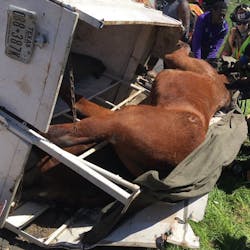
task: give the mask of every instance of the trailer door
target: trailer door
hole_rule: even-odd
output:
[[[7,0],[1,2],[0,17],[0,105],[27,123],[42,131],[47,131],[51,118],[61,81],[72,38],[78,17],[78,14],[49,1],[39,0]],[[1,228],[10,209],[12,201],[22,176],[23,169],[31,149],[31,144],[23,140],[8,130],[8,125],[5,121],[1,119],[0,124],[0,146],[1,150],[0,155],[0,212],[1,216],[0,221]]]
[[[60,85],[65,64],[68,54],[78,15],[74,12],[50,1],[38,0],[9,0],[1,2],[0,15],[0,54],[1,58],[0,63],[0,105],[20,118],[38,129],[45,132],[48,128]]]

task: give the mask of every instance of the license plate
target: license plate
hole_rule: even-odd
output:
[[[36,32],[36,13],[16,6],[10,5],[8,9],[8,15],[6,35],[5,44],[5,51],[6,55],[16,60],[20,61],[24,63],[29,63],[34,49],[34,43]]]

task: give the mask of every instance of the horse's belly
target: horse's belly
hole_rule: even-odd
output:
[[[119,156],[123,161],[126,166],[129,162],[133,163],[134,166],[141,167],[145,169],[162,169],[164,166],[169,167],[169,166],[174,167],[179,163],[199,145],[205,140],[206,130],[202,121],[197,114],[195,114],[188,112],[170,112],[164,115],[164,117],[155,115],[154,119],[150,119],[152,123],[148,123],[141,126],[132,126],[131,124],[123,131],[122,135],[116,135],[116,140],[114,141],[114,145]]]

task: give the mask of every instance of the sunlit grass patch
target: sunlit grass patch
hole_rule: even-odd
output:
[[[247,249],[247,246],[250,242],[250,191],[248,187],[244,185],[244,181],[242,186],[236,189],[231,194],[227,194],[224,190],[222,190],[217,187],[210,193],[205,217],[202,222],[196,223],[191,222],[192,227],[195,232],[200,238],[201,249],[207,250],[212,249],[235,250],[239,249],[240,250]]]
[[[240,106],[242,111],[245,115],[249,115],[250,113],[250,99],[246,99],[248,100],[244,100],[240,101]]]

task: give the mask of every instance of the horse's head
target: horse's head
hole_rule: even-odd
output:
[[[189,45],[181,40],[180,39],[176,45],[176,50],[173,52],[164,56],[164,68],[173,69],[180,69],[180,60],[186,60],[183,58],[189,58],[190,52],[191,54],[191,49]]]
[[[190,55],[191,51],[191,48],[189,44],[184,42],[180,40],[179,40],[177,44],[177,47],[176,51],[182,51],[178,53],[185,53],[183,54],[187,56]]]

